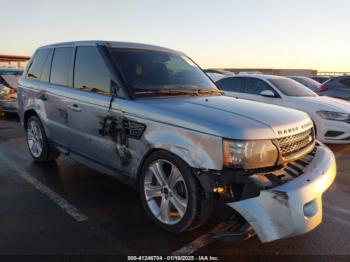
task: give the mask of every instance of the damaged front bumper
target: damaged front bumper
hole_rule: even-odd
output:
[[[303,174],[297,177],[292,180],[271,189],[263,190],[260,192],[259,196],[239,201],[227,203],[227,205],[236,210],[252,227],[262,242],[268,242],[283,238],[299,235],[310,231],[319,225],[322,220],[322,194],[332,183],[336,175],[336,163],[333,153],[325,146],[319,145],[312,161],[303,169]]]

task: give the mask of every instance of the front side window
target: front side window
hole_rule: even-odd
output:
[[[216,87],[204,73],[186,56],[175,53],[141,49],[115,48],[110,49],[110,53],[123,79],[132,90],[136,94],[140,92],[167,90],[179,91],[180,90],[184,91],[195,90],[202,90],[217,91]]]
[[[51,69],[50,81],[51,83],[65,86],[69,86],[69,80],[71,65],[73,49],[72,47],[63,47],[61,48],[56,48],[54,51],[53,59]]]
[[[268,79],[268,81],[281,91],[284,95],[289,96],[297,96],[304,97],[313,96],[317,96],[316,93],[315,93],[308,88],[301,84],[291,79],[287,78],[281,78],[274,78]]]
[[[238,92],[243,92],[243,82],[242,78],[236,77],[231,77],[229,78],[225,78],[218,81],[217,84],[220,89],[225,91]]]
[[[245,93],[256,95],[260,95],[261,92],[265,90],[270,90],[274,93],[276,92],[267,84],[261,80],[252,78],[246,78],[245,81]]]
[[[40,79],[43,67],[49,53],[49,49],[44,49],[36,52],[36,53],[31,64],[30,65],[28,70],[27,71],[27,78],[35,80],[39,80]]]
[[[103,59],[99,53],[97,47],[78,47],[77,49],[76,56],[74,74],[74,88],[82,89],[86,91],[95,92],[106,94],[110,94],[111,78],[110,73]]]

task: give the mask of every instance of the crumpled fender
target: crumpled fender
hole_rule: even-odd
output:
[[[176,155],[186,162],[190,166],[193,168],[221,170],[223,165],[222,138],[210,135],[200,133],[180,128],[170,127],[154,127],[147,129],[144,135],[146,141],[150,144],[152,149],[161,149],[166,150]]]

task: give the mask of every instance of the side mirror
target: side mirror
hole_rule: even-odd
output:
[[[273,91],[269,90],[263,90],[260,94],[261,96],[266,97],[274,97],[272,98],[276,97]]]

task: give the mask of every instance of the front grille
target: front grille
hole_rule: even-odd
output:
[[[278,139],[278,143],[282,157],[284,158],[288,158],[290,156],[295,154],[299,151],[301,151],[314,143],[314,135],[313,128],[298,134],[285,137]]]

